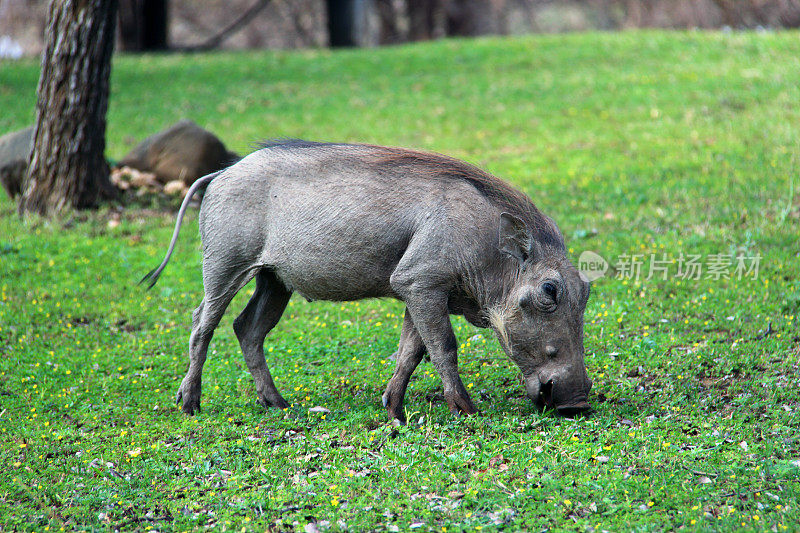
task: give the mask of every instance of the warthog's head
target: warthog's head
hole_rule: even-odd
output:
[[[560,414],[570,416],[589,410],[588,395],[592,383],[587,374],[584,359],[583,330],[583,316],[589,294],[589,284],[581,279],[577,270],[561,252],[550,253],[539,244],[523,221],[505,213],[501,215],[500,248],[519,262],[519,270],[503,304],[490,312],[490,320],[507,354],[521,368],[527,393],[539,408],[552,407]]]

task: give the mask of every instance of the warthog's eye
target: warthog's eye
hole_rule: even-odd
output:
[[[542,312],[550,313],[555,311],[561,296],[560,284],[558,280],[548,279],[539,286],[538,289],[532,289],[526,292],[520,297],[519,306],[523,309],[536,309]]]
[[[542,286],[542,290],[548,298],[552,300],[553,302],[557,303],[558,291],[557,287],[554,283],[550,281],[546,281]]]
[[[542,283],[536,297],[536,306],[544,312],[552,312],[556,310],[561,295],[560,284],[557,280],[549,279]]]

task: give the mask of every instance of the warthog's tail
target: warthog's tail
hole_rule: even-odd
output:
[[[201,188],[208,185],[214,179],[223,171],[218,171],[211,174],[206,175],[195,181],[188,191],[181,205],[176,218],[176,223],[172,237],[165,257],[159,266],[149,272],[140,280],[139,285],[149,280],[148,290],[156,284],[160,275],[166,266],[174,249],[181,227],[183,217],[190,201],[194,194]]]

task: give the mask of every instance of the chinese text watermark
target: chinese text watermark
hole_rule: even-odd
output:
[[[613,276],[617,279],[635,281],[657,279],[699,280],[703,279],[720,280],[736,279],[740,280],[745,278],[758,279],[761,255],[709,254],[670,254],[666,253],[654,254],[621,254],[613,265],[597,253],[585,250],[580,256],[578,262],[578,269],[582,278],[586,281],[593,281],[606,275],[609,270],[613,268]]]

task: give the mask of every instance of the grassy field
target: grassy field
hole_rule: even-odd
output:
[[[406,398],[409,426],[389,426],[379,399],[390,373],[404,308],[398,302],[309,303],[295,297],[266,343],[268,364],[291,409],[265,411],[254,402],[254,388],[230,326],[251,288],[236,297],[214,338],[204,374],[202,414],[186,418],[172,402],[186,366],[191,311],[202,298],[196,211],[191,212],[170,266],[152,291],[144,293],[135,282],[161,259],[174,223],[169,209],[124,208],[119,226],[108,225],[118,208],[76,214],[58,222],[20,222],[9,199],[0,202],[0,530],[349,530],[484,531],[499,530],[657,531],[670,529],[797,531],[800,526],[800,336],[800,41],[798,33],[723,34],[638,32],[442,42],[373,50],[117,56],[113,67],[108,156],[117,159],[138,139],[187,116],[217,133],[231,148],[245,153],[258,139],[285,136],[380,143],[429,149],[467,159],[516,184],[561,225],[572,258],[593,250],[618,268],[595,282],[586,313],[586,361],[593,383],[591,416],[572,420],[536,412],[524,395],[518,373],[491,334],[455,318],[463,377],[481,413],[454,419],[441,401],[441,384],[429,362],[420,364]],[[38,63],[31,60],[0,64],[0,133],[32,123]],[[698,278],[677,273],[691,255],[703,269]],[[627,267],[642,260],[639,280]]]

